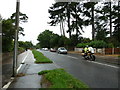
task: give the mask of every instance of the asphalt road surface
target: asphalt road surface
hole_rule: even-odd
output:
[[[117,88],[119,87],[118,82],[119,79],[117,78],[119,77],[118,70],[119,69],[118,66],[109,65],[109,64],[100,63],[96,61],[87,61],[82,58],[82,56],[75,54],[66,54],[68,55],[63,54],[59,54],[54,52],[46,51],[38,50],[41,52],[47,57],[49,58],[55,63],[57,67],[62,68],[63,68],[69,73],[78,79],[82,81],[88,85],[89,87],[94,88]]]

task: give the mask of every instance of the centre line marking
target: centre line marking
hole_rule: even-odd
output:
[[[106,64],[93,61],[87,61],[89,62],[102,65],[107,66],[114,68],[119,68],[119,67],[111,65]]]
[[[66,56],[74,59],[78,59],[78,58],[71,56],[67,55],[69,56]]]

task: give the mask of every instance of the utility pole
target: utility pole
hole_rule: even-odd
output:
[[[20,4],[20,0],[17,0],[16,3],[16,17],[15,21],[16,19],[15,24],[15,33],[14,46],[14,51],[13,64],[13,76],[14,78],[17,72],[17,61],[18,47],[18,38],[19,24],[19,10]]]

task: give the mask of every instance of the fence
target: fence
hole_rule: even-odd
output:
[[[105,48],[105,54],[120,54],[120,48]]]
[[[94,48],[95,52],[95,53],[106,54],[120,54],[120,48]],[[84,48],[76,48],[73,50],[77,51],[82,52],[82,49]]]

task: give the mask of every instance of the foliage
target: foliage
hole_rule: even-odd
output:
[[[64,32],[64,26],[65,24],[63,23],[68,23],[68,28],[67,33],[69,33],[69,37],[71,38],[71,32],[77,31],[76,32],[77,35],[81,34],[81,30],[83,32],[82,28],[83,24],[83,22],[82,18],[81,18],[79,13],[81,10],[79,3],[75,2],[70,2],[72,3],[66,2],[59,2],[55,3],[50,7],[48,11],[49,11],[50,15],[50,17],[48,17],[52,20],[48,23],[52,26],[55,26],[59,24],[60,24],[60,27],[61,33],[63,29],[63,36],[65,36],[64,34],[65,30]],[[71,26],[70,24],[71,22]]]
[[[90,43],[92,41],[88,38],[86,38],[80,37],[80,42],[83,43]]]
[[[3,20],[2,23],[2,48],[3,52],[9,52],[13,50],[13,45],[14,31],[15,33],[14,28],[15,28],[13,24],[12,25],[12,20],[8,19],[9,20]]]
[[[45,48],[53,48],[57,47],[55,48],[59,47],[64,46],[62,47],[67,47],[71,45],[71,40],[69,38],[62,36],[57,35],[59,34],[54,34],[52,31],[46,30],[44,32],[40,33],[37,40],[40,42],[36,45],[42,46],[40,47]]]
[[[58,47],[59,45],[58,44],[60,37],[58,34],[55,34],[53,33],[50,39],[50,47],[55,48],[53,47]]]
[[[72,46],[76,46],[78,43],[79,42],[78,37],[77,35],[73,34],[71,37],[71,44]]]
[[[19,45],[19,47],[21,47],[25,49],[27,48],[31,49],[29,48],[33,48],[33,46],[32,42],[27,41],[23,42],[25,41],[18,41]]]
[[[39,42],[41,46],[41,47],[50,48],[50,40],[52,35],[52,31],[46,30],[38,35],[38,39],[37,39]]]
[[[22,52],[26,50],[25,49],[21,47],[18,47],[18,51]]]
[[[92,31],[96,33],[92,33],[92,36],[95,37],[96,40],[102,40],[106,42],[106,38],[108,37],[108,34],[110,34],[110,37],[114,37],[117,41],[116,43],[114,42],[109,42],[111,43],[115,46],[113,47],[119,46],[120,38],[119,40],[120,35],[119,31],[120,25],[119,26],[120,15],[120,11],[118,7],[120,7],[120,1],[118,2],[85,2],[76,3],[72,2],[71,3],[65,2],[58,2],[52,5],[53,6],[49,8],[50,17],[51,21],[49,24],[53,25],[51,26],[57,25],[61,22],[67,22],[68,28],[67,32],[71,33],[69,34],[70,38],[72,32],[76,31],[76,36],[79,32],[80,35],[80,31],[82,31],[82,27],[92,25]],[[77,39],[76,39],[74,44],[77,44],[76,43]],[[93,16],[93,12],[95,13]],[[71,41],[72,45],[74,45],[73,44]],[[111,31],[114,30],[113,32]],[[86,43],[88,42],[83,42]],[[78,36],[79,39],[79,35]],[[73,37],[72,39],[74,39]],[[61,40],[62,42],[62,39]]]
[[[98,40],[90,42],[90,44],[89,45],[96,48],[104,48],[108,46],[107,43],[101,40]]]
[[[70,73],[65,72],[65,70],[63,69],[56,69],[52,70],[48,70],[42,71],[38,73],[39,75],[44,74],[46,80],[47,78],[48,82],[49,80],[52,85],[49,87],[47,88],[88,88],[88,86],[82,82],[78,80],[69,74]]]
[[[12,14],[11,18],[6,19],[2,19],[2,48],[3,52],[9,52],[13,50],[13,40],[15,37],[15,14],[16,13]],[[20,21],[23,21],[24,19],[24,22],[27,21],[28,17],[24,14],[20,13],[21,14]],[[23,33],[24,29],[21,27],[19,27],[19,34],[25,35]]]
[[[108,33],[106,32],[104,31],[106,30],[100,30],[97,32],[96,39],[97,40],[104,40],[104,42]]]
[[[76,47],[81,48],[87,47],[85,46],[90,44],[88,43],[79,43],[79,45],[78,43]]]
[[[44,56],[41,52],[34,50],[32,50],[32,52],[34,56],[35,60],[36,59],[35,63],[53,63],[50,59]]]
[[[96,41],[92,41],[89,43],[81,43],[77,44],[77,48],[78,47],[84,48],[86,45],[91,46],[95,48],[101,48],[110,47],[112,46],[103,41],[97,40]]]
[[[40,49],[41,47],[39,43],[37,43],[35,47],[36,49]]]

